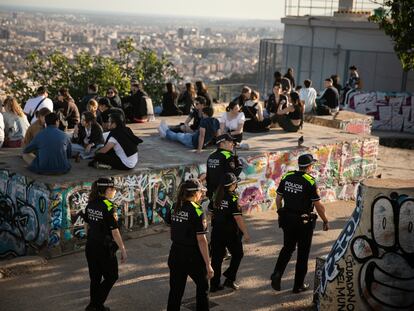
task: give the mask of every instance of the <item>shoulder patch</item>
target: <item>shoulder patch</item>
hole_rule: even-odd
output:
[[[232,155],[232,153],[231,152],[226,150],[222,150],[221,153],[222,154],[224,155],[226,159],[229,159]]]
[[[234,202],[238,200],[238,196],[233,194],[232,197],[232,201]]]
[[[196,212],[199,217],[203,214],[203,212],[202,207],[198,204],[194,202],[191,201],[191,203],[195,209]]]
[[[292,175],[296,172],[292,171],[290,171],[286,173],[282,176],[282,180],[283,180],[288,176]]]
[[[310,175],[305,173],[306,174],[301,175],[313,186],[315,183],[315,182],[314,178]]]
[[[111,211],[113,207],[113,203],[110,201],[106,199],[104,200],[103,201],[106,206],[108,211]]]

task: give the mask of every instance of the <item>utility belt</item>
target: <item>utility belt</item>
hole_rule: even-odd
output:
[[[318,217],[316,213],[314,212],[308,212],[294,210],[285,208],[282,208],[277,211],[279,216],[278,218],[279,222],[279,227],[283,228],[285,226],[286,222],[286,217],[289,215],[293,215],[300,219],[303,224],[307,224],[307,223],[311,222],[315,223]]]

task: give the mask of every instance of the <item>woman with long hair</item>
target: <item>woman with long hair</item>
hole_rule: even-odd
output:
[[[113,86],[112,86],[108,88],[106,93],[106,97],[109,99],[112,106],[118,108],[122,108],[122,103],[121,99],[118,94],[118,90]]]
[[[284,108],[280,104],[277,113],[277,121],[282,129],[288,132],[296,132],[300,129],[303,124],[303,120],[304,108],[302,102],[300,101],[299,94],[295,92],[290,93],[291,102]]]
[[[102,126],[103,122],[102,119],[101,112],[98,108],[98,103],[96,99],[90,99],[87,104],[86,106],[86,110],[90,112],[94,115],[95,118],[97,123]]]
[[[110,132],[103,147],[97,151],[93,160],[89,162],[89,166],[100,168],[124,170],[129,170],[134,168],[138,161],[138,144],[143,142],[139,137],[135,136],[130,128],[125,126],[124,120],[122,115],[118,113],[109,114],[108,124],[109,122]]]
[[[162,113],[161,111],[160,116],[174,116],[181,115],[183,114],[181,110],[177,107],[178,94],[174,85],[170,82],[169,82],[167,83],[166,84],[166,93],[163,94],[162,106],[163,108]]]
[[[194,101],[196,97],[196,94],[193,83],[186,83],[185,86],[185,91],[180,94],[178,101],[178,105],[183,114],[189,114],[191,110],[194,106]]]
[[[230,102],[226,108],[226,112],[219,118],[220,126],[220,134],[229,133],[235,140],[235,142],[240,143],[243,137],[243,130],[245,119],[244,113],[240,109],[240,105],[236,102]]]
[[[238,204],[238,196],[235,191],[238,183],[238,178],[232,173],[227,173],[223,176],[223,180],[216,190],[213,204],[212,215],[211,249],[212,261],[212,266],[215,274],[211,280],[210,292],[214,292],[223,289],[225,286],[236,290],[240,287],[235,283],[237,273],[243,254],[242,236],[246,242],[250,239],[243,217],[241,209]],[[223,274],[227,278],[222,286],[220,282],[222,261],[226,252],[226,247],[232,255],[229,267]]]
[[[94,154],[97,149],[103,146],[104,142],[103,133],[102,127],[97,123],[95,118],[93,114],[88,111],[84,111],[82,115],[80,124],[76,125],[71,139],[72,145],[72,156],[82,159],[90,159],[94,157]]]
[[[243,130],[247,132],[257,133],[261,132],[265,132],[269,131],[269,128],[271,124],[271,118],[264,118],[262,105],[259,101],[259,93],[255,91],[251,91],[250,100],[246,101],[242,109],[245,116],[246,120],[244,124]]]
[[[201,96],[205,98],[206,100],[206,104],[207,106],[211,106],[212,102],[212,100],[211,96],[208,91],[208,89],[204,82],[200,80],[201,81],[196,81],[195,86],[196,84],[196,88],[197,96]]]
[[[87,241],[85,251],[88,264],[90,279],[90,302],[85,311],[110,310],[104,304],[109,293],[118,278],[118,265],[116,252],[119,248],[121,252],[121,263],[125,262],[127,258],[127,253],[119,230],[118,221],[117,209],[113,202],[116,192],[114,181],[110,178],[98,178],[92,185],[87,206],[83,216],[85,223],[85,231],[87,234]]]
[[[25,114],[17,101],[14,97],[8,96],[5,100],[3,104],[4,108],[3,116],[4,122],[4,128],[5,140],[3,146],[11,148],[18,148],[22,146],[22,143],[25,136],[26,132],[30,125]]]
[[[179,311],[186,284],[187,277],[190,276],[196,285],[196,310],[200,311],[209,310],[208,295],[208,280],[213,276],[214,272],[210,263],[207,238],[207,222],[200,203],[206,189],[201,184],[199,180],[191,179],[181,183],[178,190],[176,202],[173,206],[171,210],[167,212],[166,222],[171,225],[171,236],[172,244],[168,260],[168,264],[170,271],[170,289],[168,301],[167,311]]]
[[[63,87],[59,89],[58,94],[57,101],[54,110],[59,114],[61,114],[60,119],[61,117],[61,122],[59,126],[59,129],[66,130],[66,128],[73,129],[75,125],[79,123],[80,119],[80,114],[77,106],[76,105],[74,100],[70,94],[68,88]],[[67,121],[63,123],[62,121]]]
[[[294,77],[294,73],[293,68],[288,68],[286,74],[285,73],[284,78],[287,78],[290,82],[291,89],[295,89],[296,86]]]

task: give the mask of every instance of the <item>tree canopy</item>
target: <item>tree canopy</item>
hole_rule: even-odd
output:
[[[394,42],[394,49],[401,62],[402,66],[405,71],[414,70],[414,9],[413,0],[389,0],[384,2],[384,8],[376,10],[376,14],[370,17],[370,21],[372,21],[379,24],[380,28],[383,29],[386,34],[391,37]]]
[[[22,77],[11,72],[7,73],[8,83],[7,92],[18,98],[21,103],[25,103],[28,98],[34,95],[35,89],[41,85],[47,86],[52,98],[57,95],[57,91],[62,87],[67,87],[75,101],[79,101],[86,93],[88,84],[95,83],[99,86],[100,92],[104,92],[110,86],[116,87],[121,96],[127,94],[130,90],[130,80],[137,80],[141,82],[145,90],[152,98],[154,103],[160,104],[165,83],[169,81],[177,81],[181,79],[173,65],[165,55],[160,57],[152,50],[148,48],[137,49],[133,38],[128,38],[119,42],[117,46],[119,57],[117,58],[98,56],[94,56],[87,52],[81,52],[70,59],[59,51],[54,51],[48,54],[43,54],[39,51],[33,51],[25,58],[27,77]]]

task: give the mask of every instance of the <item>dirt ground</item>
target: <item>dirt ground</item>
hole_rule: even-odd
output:
[[[225,291],[211,296],[212,310],[312,310],[312,291],[296,294],[291,293],[293,282],[296,253],[288,266],[282,281],[282,292],[274,292],[270,286],[269,277],[276,261],[276,257],[282,247],[283,237],[282,231],[277,227],[276,214],[273,210],[261,213],[255,213],[246,216],[252,239],[251,243],[245,244],[245,254],[237,277],[242,289],[236,292]],[[0,311],[20,311],[83,310],[88,303],[89,281],[86,261],[83,251],[74,254],[50,260],[46,265],[38,267],[31,273],[0,280]],[[169,274],[167,260],[170,244],[168,229],[166,228],[161,233],[126,241],[129,258],[127,263],[120,266],[120,278],[111,292],[107,304],[113,310],[165,310],[169,287]],[[316,257],[327,254],[353,210],[355,203],[340,201],[326,204],[327,214],[331,223],[331,229],[327,232],[322,232],[320,221],[315,231],[308,269],[307,281],[312,284]],[[378,161],[379,166],[378,171],[385,178],[411,179],[414,174],[414,151],[380,147]],[[182,310],[195,310],[194,305],[195,288],[192,282],[188,281]]]

